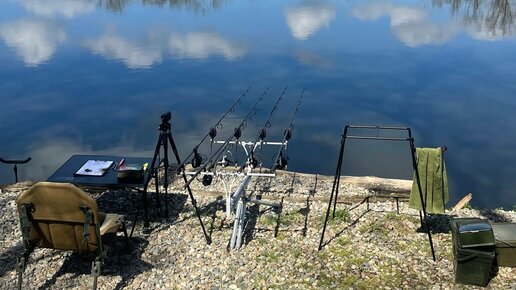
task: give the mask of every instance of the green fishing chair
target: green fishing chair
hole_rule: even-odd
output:
[[[97,285],[97,280],[100,275],[106,253],[106,248],[101,238],[110,233],[115,234],[120,231],[124,233],[127,245],[129,241],[122,215],[114,214],[106,214],[99,212],[95,200],[79,188],[71,184],[61,183],[39,182],[24,192],[17,198],[16,202],[19,215],[25,251],[18,259],[17,265],[18,279],[18,290],[22,287],[23,274],[30,255],[35,248],[45,248],[83,252],[96,252],[96,257],[92,264],[91,274],[93,275],[93,290]]]

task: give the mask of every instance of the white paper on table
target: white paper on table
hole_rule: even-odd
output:
[[[78,175],[97,176],[101,176],[110,168],[113,163],[113,161],[112,161],[89,160],[74,174]]]

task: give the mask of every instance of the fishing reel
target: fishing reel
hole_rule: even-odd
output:
[[[252,156],[251,160],[251,164],[252,168],[256,168],[258,165],[259,161],[257,157],[256,156]]]
[[[203,186],[207,186],[211,185],[211,184],[213,180],[213,176],[207,174],[203,176],[202,181]]]
[[[198,153],[197,148],[196,146],[193,150],[193,155],[192,159],[191,164],[193,168],[196,168],[202,165],[203,157]]]
[[[291,139],[292,135],[292,130],[291,128],[287,128],[286,130],[285,128],[284,134],[285,140],[288,141]]]
[[[267,133],[266,134],[266,129],[264,128],[260,128],[259,133],[259,138],[262,142],[266,137]]]
[[[248,163],[251,167],[253,169],[257,167],[258,167],[259,161],[259,159],[254,155],[253,155],[248,159],[247,163],[248,161]]]
[[[242,137],[242,131],[240,127],[236,128],[235,127],[234,136],[237,140],[240,139],[241,135]]]
[[[215,127],[211,127],[213,128],[210,128],[210,130],[208,134],[212,140],[217,136],[217,129]]]
[[[286,156],[281,152],[280,151],[280,155],[277,161],[276,160],[275,168],[278,169],[282,170],[286,168],[287,167],[289,158]]]

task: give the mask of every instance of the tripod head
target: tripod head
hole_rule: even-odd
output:
[[[161,118],[162,122],[159,126],[159,130],[162,131],[169,131],[171,128],[170,119],[171,121],[171,112],[169,111],[161,115]]]

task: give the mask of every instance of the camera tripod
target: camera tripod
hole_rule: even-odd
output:
[[[169,143],[178,164],[181,164],[181,162],[177,148],[171,134],[171,126],[170,122],[172,113],[168,112],[161,115],[162,122],[159,127],[160,132],[154,153],[154,155],[149,169],[150,174],[148,179],[146,180],[143,191],[144,191],[143,198],[144,207],[147,208],[147,189],[152,176],[154,175],[156,187],[157,206],[161,209],[159,195],[158,172],[161,164],[163,163],[164,177],[164,182],[163,182],[165,197],[165,216],[168,217],[168,187],[169,183],[168,178],[169,170],[168,151]],[[188,193],[202,229],[203,233],[208,244],[211,244],[211,238],[208,236],[201,218],[200,212],[190,186],[186,186]],[[149,224],[146,209],[144,212],[144,228],[148,230]],[[164,156],[158,163],[158,157],[162,148],[163,148]],[[184,171],[181,174],[186,184],[187,178]]]

